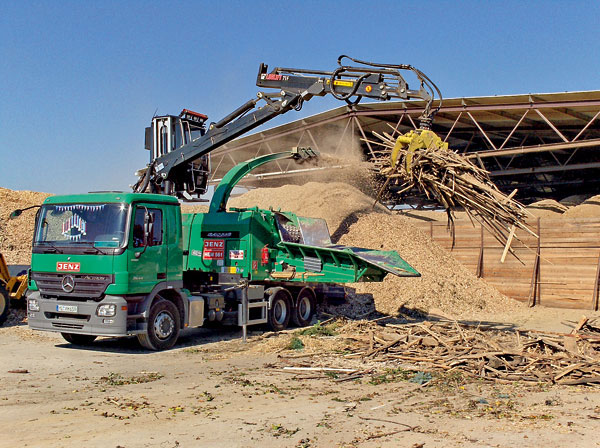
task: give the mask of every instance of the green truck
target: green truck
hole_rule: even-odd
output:
[[[260,64],[255,85],[273,91],[261,92],[220,120],[206,125],[207,115],[185,109],[178,115],[155,116],[145,133],[145,145],[151,160],[138,174],[132,193],[108,192],[49,197],[37,214],[28,284],[28,319],[31,329],[59,332],[73,344],[90,344],[96,337],[136,335],[145,348],[159,350],[173,347],[182,328],[203,326],[209,322],[241,326],[245,334],[248,325],[268,324],[274,330],[284,329],[291,322],[302,327],[312,320],[317,302],[327,296],[345,294],[341,284],[362,281],[381,281],[387,275],[420,276],[394,251],[381,251],[332,245],[326,223],[319,219],[299,217],[292,213],[254,208],[226,210],[227,201],[235,185],[250,171],[270,161],[290,157],[302,162],[316,154],[307,149],[265,155],[237,165],[227,172],[215,190],[207,213],[181,214],[180,201],[199,201],[208,190],[211,167],[210,153],[228,142],[289,111],[298,110],[311,98],[331,95],[353,107],[366,97],[378,101],[419,99],[425,101],[420,120],[421,129],[428,129],[437,110],[432,104],[437,88],[422,71],[405,64],[377,64],[341,55],[333,71],[277,67],[268,72],[268,65]],[[420,82],[418,90],[409,89],[402,72],[412,72]]]
[[[68,342],[81,345],[92,343],[96,337],[137,335],[142,346],[152,350],[168,349],[175,344],[182,328],[202,326],[209,322],[242,326],[265,324],[275,330],[282,330],[291,323],[301,326],[311,323],[318,301],[330,294],[344,294],[339,284],[362,281],[381,281],[389,273],[400,276],[420,276],[417,272],[395,252],[332,245],[325,220],[301,217],[289,212],[252,208],[227,210],[227,201],[235,185],[250,171],[263,164],[281,158],[307,159],[314,155],[310,150],[296,150],[263,156],[235,166],[222,180],[216,189],[207,213],[182,214],[179,199],[165,194],[105,192],[48,197],[37,214],[29,276],[27,301],[29,327],[35,330],[60,332]]]

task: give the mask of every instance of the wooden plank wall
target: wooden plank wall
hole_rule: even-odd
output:
[[[468,221],[456,221],[454,248],[445,222],[417,222],[417,227],[430,234],[433,240],[451,252],[456,259],[507,296],[531,304],[563,308],[577,308],[598,310],[598,279],[600,255],[600,218],[573,218],[549,219],[544,218],[528,222],[534,232],[539,228],[539,264],[536,270],[538,246],[537,240],[526,232],[517,230],[516,236],[522,241],[513,241],[512,247],[519,260],[508,253],[504,263],[500,262],[504,247],[494,239],[493,235]]]

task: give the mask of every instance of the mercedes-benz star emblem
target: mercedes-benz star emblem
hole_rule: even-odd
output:
[[[67,275],[63,277],[62,282],[62,288],[65,292],[69,293],[73,291],[75,286],[75,281],[72,275]]]

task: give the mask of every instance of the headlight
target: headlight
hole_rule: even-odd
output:
[[[36,312],[36,311],[40,311],[39,303],[37,299],[28,299],[28,310]]]
[[[97,315],[100,317],[111,317],[115,316],[116,312],[116,305],[114,304],[106,304],[98,306],[97,311]]]

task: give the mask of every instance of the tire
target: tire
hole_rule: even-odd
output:
[[[309,325],[316,311],[316,298],[313,290],[309,287],[304,287],[299,293],[293,310],[292,317],[293,322],[296,326],[303,327]]]
[[[94,342],[97,337],[98,336],[88,335],[68,333],[61,333],[62,337],[68,342],[74,345],[78,345],[82,346],[89,345]]]
[[[0,287],[0,325],[2,325],[6,320],[8,316],[10,307],[10,301],[8,293],[4,287]]]
[[[268,324],[272,331],[280,331],[286,329],[289,323],[292,311],[291,298],[290,293],[285,289],[281,288],[274,292],[270,308],[268,311]]]
[[[169,349],[174,346],[178,338],[180,330],[180,314],[174,303],[164,299],[160,298],[151,305],[146,332],[137,335],[139,343],[146,349],[157,351]]]

